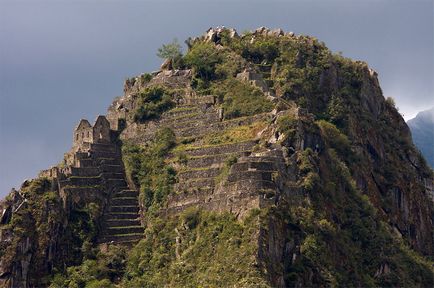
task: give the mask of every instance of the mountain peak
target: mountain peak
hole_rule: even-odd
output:
[[[433,108],[419,112],[415,118],[408,120],[407,123],[412,133],[413,140],[415,144],[420,150],[425,157],[431,167],[434,168],[434,106]]]
[[[124,96],[114,99],[105,117],[100,115],[93,126],[83,119],[73,132],[72,150],[65,154],[63,163],[42,172],[37,179],[27,181],[0,203],[0,286],[37,287],[114,287],[259,286],[263,287],[392,286],[432,286],[432,264],[422,255],[433,255],[432,222],[433,175],[411,141],[409,129],[391,101],[384,98],[376,74],[365,62],[355,61],[333,53],[315,38],[262,27],[239,36],[235,30],[219,27],[187,41],[189,49],[183,56],[178,45],[163,45],[160,55],[170,55],[161,71],[142,74],[124,81]]]

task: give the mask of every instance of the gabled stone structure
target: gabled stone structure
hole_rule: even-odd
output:
[[[99,115],[97,118],[93,127],[93,143],[106,143],[110,142],[110,124],[108,120],[107,120],[105,116]]]
[[[95,121],[93,126],[85,119],[81,119],[79,123],[74,130],[73,137],[73,151],[85,151],[89,150],[90,144],[97,143],[110,143],[110,124],[104,115],[99,115]]]
[[[73,147],[78,147],[82,146],[82,144],[86,142],[89,143],[93,142],[93,130],[91,125],[88,120],[84,119],[81,119],[79,123],[74,130],[73,141]]]
[[[143,237],[143,228],[140,221],[138,193],[127,181],[121,155],[120,147],[112,139],[111,125],[105,116],[99,115],[92,126],[87,119],[81,119],[73,133],[73,147],[69,152],[65,153],[63,165],[53,167],[40,172],[38,176],[52,179],[63,201],[64,210],[70,211],[80,200],[98,203],[101,208],[99,218],[100,225],[97,244],[116,243],[129,243],[137,241]]]

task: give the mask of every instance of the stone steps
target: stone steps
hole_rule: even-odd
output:
[[[129,189],[126,179],[123,163],[117,146],[111,143],[93,143],[89,145],[90,153],[79,152],[75,154],[78,161],[79,167],[74,167],[70,170],[72,175],[65,180],[61,180],[60,183],[65,191],[69,193],[98,193],[106,197],[110,197],[108,204],[104,209],[105,212],[102,218],[102,230],[98,238],[98,243],[105,243],[109,242],[120,243],[131,243],[137,241],[143,237],[144,228],[141,225],[139,210],[138,191]]]
[[[123,206],[123,205],[127,206],[131,206],[135,205],[138,206],[138,201],[137,197],[113,197],[111,201],[111,205],[118,206]]]
[[[72,195],[76,195],[88,193],[91,194],[98,194],[98,193],[102,194],[104,191],[104,187],[100,185],[90,186],[80,186],[64,185],[61,183],[60,183],[63,190],[64,188],[65,193],[68,193]],[[69,184],[67,181],[66,184]]]
[[[94,186],[99,185],[103,182],[102,181],[101,177],[98,176],[92,177],[74,176],[70,176],[72,177],[69,177],[65,180],[61,180],[59,181],[62,186]]]
[[[71,167],[71,175],[74,176],[82,176],[86,177],[91,176],[97,176],[99,175],[99,171],[98,167]]]
[[[117,151],[117,150],[116,146],[112,144],[100,143],[92,143],[90,146],[92,151],[109,152],[116,153]]]
[[[124,179],[124,173],[122,172],[112,172],[106,171],[108,172],[103,172],[99,175],[105,179]]]
[[[119,154],[116,152],[104,151],[100,151],[96,150],[91,152],[91,157],[95,159],[96,158],[115,158],[115,159],[119,157]]]
[[[135,220],[139,218],[139,214],[136,212],[109,212],[106,216],[108,220],[122,219],[124,220],[128,219],[131,220]]]
[[[103,235],[117,236],[115,235],[124,234],[128,234],[143,233],[144,229],[143,227],[139,225],[140,226],[120,226],[106,227],[105,234]]]
[[[110,235],[105,235],[101,238],[100,243],[112,243],[110,242],[117,243],[125,243],[136,242],[143,238],[144,237],[143,233],[134,233],[130,234],[126,234]]]
[[[255,64],[255,65],[259,70],[261,72],[270,72],[272,68],[272,65],[268,64]]]
[[[123,226],[127,227],[130,226],[140,226],[140,222],[137,218],[129,219],[119,219],[113,218],[115,219],[106,219],[106,225],[110,227]]]
[[[125,189],[124,190],[120,190],[120,191],[115,193],[114,196],[115,197],[138,197],[139,193],[139,192],[135,190],[131,190]]]
[[[89,153],[87,152],[76,152],[75,155],[76,158],[81,160],[82,159],[90,158],[89,157]]]
[[[123,205],[121,206],[110,206],[110,213],[113,212],[122,213],[126,212],[127,213],[137,213],[139,212],[139,208],[137,205],[125,206],[127,205]]]
[[[98,177],[103,176],[101,177],[116,178],[123,178],[124,176],[124,171],[122,166],[120,165],[102,165],[98,167],[90,166],[92,167],[71,167],[71,176],[69,177]]]
[[[264,79],[265,82],[268,87],[272,87],[273,87],[274,83],[275,82],[271,79]],[[269,89],[272,90],[271,88]]]
[[[114,187],[119,190],[124,189],[122,188],[127,188],[127,183],[124,178],[119,179],[113,178],[115,179],[106,179],[106,182],[109,186]]]
[[[97,165],[95,165],[95,161],[94,160],[90,158],[85,158],[87,159],[81,159],[77,162],[79,162],[79,168],[93,168]]]
[[[100,169],[99,170],[103,172],[111,172],[124,173],[124,169],[122,165],[118,164],[112,165],[114,164],[107,164],[103,163],[105,164],[100,165]]]
[[[122,165],[122,162],[120,156],[116,158],[100,158],[96,160],[96,162],[97,164],[102,166],[103,165]]]
[[[114,157],[107,158],[103,157],[97,158],[96,159],[90,158],[80,159],[79,162],[79,168],[97,167],[103,165],[121,165],[121,161],[119,157],[117,158],[112,158]]]

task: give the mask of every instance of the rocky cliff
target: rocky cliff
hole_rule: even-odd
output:
[[[105,116],[98,117],[94,125],[81,121],[74,131],[74,146],[66,155],[64,164],[42,172],[39,178],[25,182],[19,191],[13,191],[1,204],[1,242],[0,283],[6,287],[50,286],[54,287],[167,286],[314,287],[337,286],[408,286],[431,287],[433,283],[432,256],[433,174],[413,144],[408,127],[391,102],[384,99],[376,74],[365,62],[354,61],[332,53],[315,38],[263,28],[240,35],[232,28],[209,29],[203,36],[187,40],[188,52],[165,62],[161,71],[127,79],[124,85],[124,95],[115,99]]]

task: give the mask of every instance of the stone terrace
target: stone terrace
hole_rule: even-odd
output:
[[[233,165],[230,174],[228,160],[235,159],[248,163],[249,156],[258,143],[256,135],[239,141],[233,140],[216,144],[209,144],[204,141],[220,133],[239,127],[244,127],[271,119],[271,114],[267,113],[227,120],[222,119],[221,111],[215,106],[213,96],[204,96],[202,97],[190,98],[184,103],[171,110],[164,113],[158,121],[152,121],[142,124],[132,124],[123,131],[121,137],[137,144],[143,144],[154,138],[157,130],[163,127],[168,127],[172,129],[177,137],[178,142],[189,142],[185,147],[176,151],[169,157],[168,161],[175,161],[176,155],[183,154],[186,160],[181,164],[177,164],[177,172],[178,181],[174,186],[174,194],[169,197],[166,213],[173,214],[192,206],[197,206],[217,210],[234,210],[236,206],[243,206],[248,209],[252,207],[259,207],[260,190],[277,188],[272,184],[271,167],[277,171],[275,166],[270,165],[267,158],[262,162],[255,158],[257,163],[252,163],[248,171],[242,172],[241,166],[237,164]],[[256,176],[260,180],[250,185],[244,185],[246,181],[251,182]],[[248,186],[253,190],[248,193],[244,193]],[[251,171],[256,164],[258,168],[258,172]],[[226,188],[220,188],[224,183]],[[248,202],[241,205],[241,201]]]
[[[255,134],[247,138],[216,141],[210,141],[214,136],[239,127],[245,127],[259,123],[265,123],[273,117],[271,113],[267,113],[233,119],[224,119],[224,111],[217,107],[214,95],[202,96],[196,96],[189,86],[191,79],[191,71],[159,71],[147,84],[138,79],[127,82],[125,88],[125,96],[116,100],[109,109],[109,119],[113,124],[126,115],[122,111],[134,111],[136,103],[134,95],[143,87],[157,83],[167,85],[172,88],[185,89],[185,96],[179,102],[175,108],[163,113],[158,120],[144,123],[135,123],[126,117],[127,125],[122,131],[120,138],[134,144],[143,145],[154,138],[157,131],[164,126],[173,129],[179,143],[184,143],[166,160],[175,165],[178,180],[174,187],[174,193],[169,197],[166,212],[172,214],[191,206],[200,206],[218,210],[233,210],[238,200],[240,206],[248,207],[252,206],[259,207],[261,191],[265,189],[277,189],[272,176],[277,168],[268,163],[266,158],[261,161],[252,156],[253,162],[248,168],[237,164],[231,168],[229,162],[235,159],[240,163],[250,163],[248,159],[258,142],[258,138]],[[260,74],[248,71],[237,76],[255,86],[259,86],[271,102],[275,100],[274,93],[267,88],[270,67],[259,67]],[[182,153],[184,160],[180,164],[175,160]],[[244,205],[239,201],[248,201]],[[257,172],[251,171],[256,166]],[[248,194],[245,189],[252,189]],[[255,182],[255,176],[260,180]],[[279,164],[283,161],[280,157]]]

